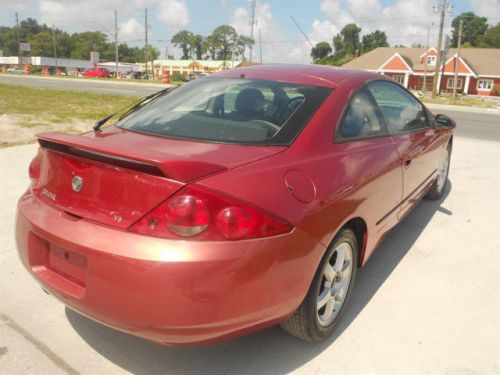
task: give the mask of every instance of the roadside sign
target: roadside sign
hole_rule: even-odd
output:
[[[31,47],[30,43],[19,43],[19,45],[20,51],[29,52],[31,51]]]
[[[100,59],[99,52],[90,52],[90,60],[92,65],[98,64]]]

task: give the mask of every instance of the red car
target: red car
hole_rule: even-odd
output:
[[[111,76],[109,71],[107,69],[99,67],[95,67],[87,70],[83,72],[83,76],[85,77],[92,78],[90,77],[97,78],[108,78]]]
[[[364,265],[390,229],[424,198],[440,199],[446,186],[455,122],[444,115],[434,116],[408,91],[390,79],[373,73],[314,66],[284,66],[247,67],[200,78],[170,91],[162,91],[134,107],[111,126],[79,135],[52,132],[38,135],[39,150],[29,169],[32,184],[18,202],[17,241],[21,262],[46,290],[72,309],[112,327],[160,343],[169,344],[216,341],[236,336],[279,323],[291,334],[315,342],[329,336],[343,314],[353,288],[357,268]]]

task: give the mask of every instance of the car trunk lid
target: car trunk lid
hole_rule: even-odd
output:
[[[56,132],[45,133],[38,135],[39,144],[40,176],[33,189],[35,194],[47,203],[58,208],[75,217],[82,218],[121,228],[128,227],[188,183],[216,173],[267,157],[283,150],[285,147],[246,146],[187,141],[146,135],[132,132],[112,126],[96,133],[91,132],[80,135],[73,135]]]

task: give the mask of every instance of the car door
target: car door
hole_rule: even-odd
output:
[[[379,108],[385,122],[388,131],[392,138],[400,156],[403,170],[403,200],[399,213],[401,219],[419,200],[425,189],[435,176],[437,169],[436,160],[438,160],[440,151],[438,139],[439,137],[435,129],[431,126],[424,107],[411,93],[395,83],[388,81],[376,81],[369,84],[368,88]]]
[[[368,213],[366,217],[368,229],[379,233],[384,233],[398,222],[398,209],[402,199],[403,185],[403,178],[400,158],[392,139],[387,131],[383,120],[375,102],[367,89],[363,88],[352,97],[336,130],[335,138],[337,152],[342,155],[337,166],[345,171],[336,174],[336,180],[341,176],[346,176],[349,185],[356,191],[351,198],[351,202],[358,202],[362,212]]]

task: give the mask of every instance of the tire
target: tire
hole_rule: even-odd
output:
[[[281,323],[281,327],[290,334],[299,338],[312,342],[321,341],[329,337],[332,333],[344,314],[350,298],[356,276],[358,255],[358,246],[355,233],[350,229],[344,228],[337,235],[323,257],[305,299],[289,319]],[[340,266],[340,254],[344,254],[344,260]],[[331,283],[326,275],[330,275]],[[319,310],[317,306],[322,306]],[[329,311],[333,312],[329,315]]]
[[[451,155],[451,144],[449,143],[443,156],[443,160],[442,160],[438,171],[438,175],[434,181],[431,187],[425,196],[426,199],[431,200],[436,200],[440,199],[443,195],[446,188],[448,177]]]

